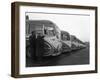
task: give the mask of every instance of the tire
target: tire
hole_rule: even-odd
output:
[[[30,46],[29,45],[26,49],[26,57],[31,58],[33,58],[32,50]]]

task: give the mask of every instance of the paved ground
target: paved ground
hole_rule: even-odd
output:
[[[68,53],[62,53],[61,55],[53,57],[45,57],[40,61],[35,61],[31,59],[28,59],[27,57],[26,62],[26,67],[30,67],[43,66],[50,66],[63,65],[72,65],[85,64],[89,64],[89,48],[88,47],[86,48],[75,51],[69,52],[70,53],[66,52]]]

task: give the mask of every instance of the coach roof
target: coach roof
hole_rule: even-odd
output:
[[[43,25],[54,26],[55,25],[52,21],[48,20],[28,20],[26,21],[30,24],[38,25],[36,24],[40,25],[42,25],[45,24]]]

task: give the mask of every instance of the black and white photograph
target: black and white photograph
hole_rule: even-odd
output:
[[[52,4],[32,3],[16,2],[12,4],[12,57],[12,76],[17,77],[31,77],[48,76],[76,74],[93,73],[97,73],[97,7],[93,6],[89,6],[71,5],[64,5]]]
[[[26,12],[25,16],[26,18],[26,54],[26,67],[46,66],[69,65],[74,65],[89,64],[89,52],[90,34],[90,22],[89,24],[90,19],[90,15],[88,14],[80,14],[62,13],[41,13],[43,12],[38,13],[30,12]]]

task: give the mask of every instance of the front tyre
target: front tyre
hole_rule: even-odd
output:
[[[33,50],[32,52],[33,49],[29,46],[27,46],[26,49],[26,57],[31,58],[33,58]]]

